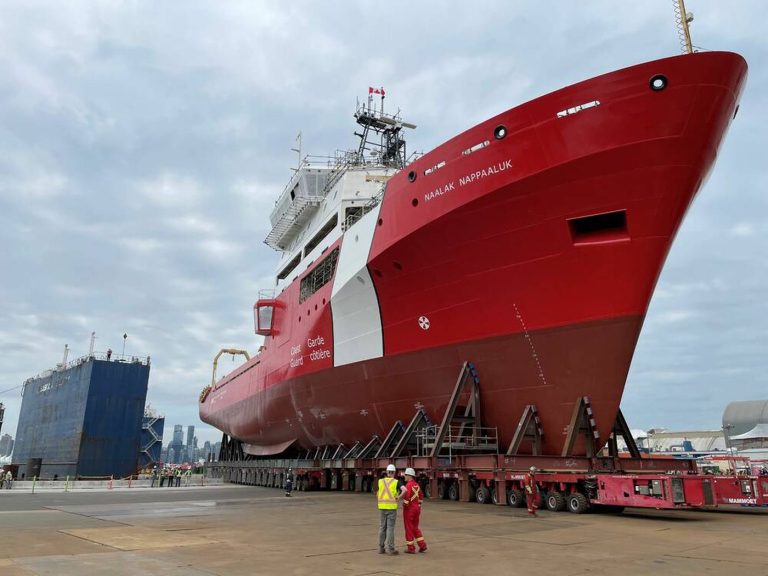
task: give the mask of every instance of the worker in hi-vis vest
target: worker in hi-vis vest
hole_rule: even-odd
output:
[[[397,515],[398,501],[400,494],[398,488],[398,482],[395,476],[396,469],[393,464],[389,464],[386,469],[386,476],[378,481],[377,499],[380,516],[379,545],[379,553],[383,554],[387,552],[394,555],[398,554],[394,544],[395,524]]]

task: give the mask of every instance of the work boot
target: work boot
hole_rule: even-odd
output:
[[[386,553],[384,548],[379,548],[378,553],[380,554],[384,554]]]
[[[393,555],[399,555],[399,551],[397,550],[392,550],[388,552],[390,553],[388,554]]]

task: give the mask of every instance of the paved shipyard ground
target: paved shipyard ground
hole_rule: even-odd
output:
[[[424,505],[422,527],[429,545],[428,554],[385,556],[376,554],[378,518],[374,497],[360,493],[298,492],[290,499],[274,488],[225,486],[198,488],[26,493],[0,493],[0,575],[5,576],[52,575],[256,575],[350,575],[499,574],[526,573],[539,575],[732,574],[768,575],[768,513],[760,509],[729,513],[637,511],[618,515],[540,512],[540,518],[528,519],[525,509],[431,500]],[[398,518],[397,543],[401,550],[404,540],[402,518]]]

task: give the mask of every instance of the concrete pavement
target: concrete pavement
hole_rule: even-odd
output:
[[[133,575],[143,573],[170,575],[243,575],[394,574],[401,575],[502,574],[521,573],[569,575],[629,574],[678,575],[726,574],[740,572],[768,576],[768,558],[763,551],[768,538],[768,515],[764,510],[727,513],[641,511],[614,515],[540,512],[540,518],[528,519],[524,509],[443,501],[426,502],[421,525],[430,548],[427,554],[388,556],[377,555],[378,516],[373,495],[332,492],[296,492],[288,499],[277,489],[226,485],[222,487],[88,492],[0,495],[0,573],[4,576],[56,575]],[[404,523],[398,517],[397,542],[402,551]]]

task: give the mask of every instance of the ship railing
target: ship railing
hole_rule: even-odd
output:
[[[260,289],[258,292],[258,300],[272,300],[275,298],[276,290],[274,289]]]
[[[53,369],[47,369],[34,376],[27,378],[24,382],[24,384],[43,378],[48,377],[57,372],[61,372],[66,370],[86,363],[92,360],[99,360],[124,363],[136,363],[150,366],[151,356],[144,356],[126,355],[103,352],[94,352],[94,353],[76,358],[68,362],[64,365],[60,363]]]
[[[383,198],[383,184],[382,189],[377,195],[373,197],[365,204],[356,208],[355,210],[350,210],[342,225],[342,232],[346,232],[366,215],[380,204]]]
[[[451,424],[438,451],[439,455],[447,455],[452,458],[454,454],[471,453],[494,453],[498,455],[499,451],[498,429],[494,427],[475,427],[464,424]],[[430,456],[439,432],[439,425],[433,425],[424,428],[416,434],[417,452],[420,456]]]

